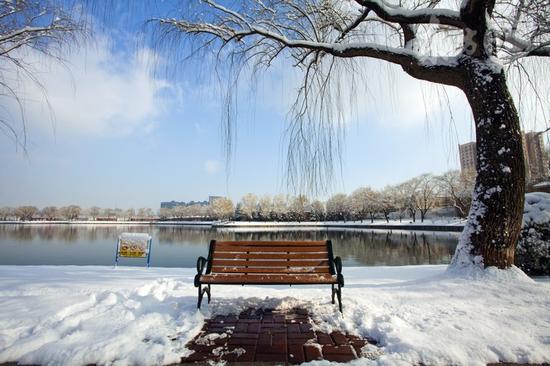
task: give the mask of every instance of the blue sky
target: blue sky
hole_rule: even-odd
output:
[[[208,64],[173,68],[174,57],[156,52],[134,38],[133,32],[142,28],[138,20],[122,28],[118,17],[97,30],[93,41],[67,55],[65,66],[54,65],[33,53],[27,55],[37,69],[48,95],[49,110],[42,94],[27,80],[19,77],[18,82],[26,101],[27,133],[27,156],[6,137],[0,135],[0,206],[31,204],[36,206],[78,204],[84,207],[95,205],[103,207],[158,207],[161,200],[203,200],[209,195],[225,195],[237,200],[246,193],[266,194],[286,193],[282,134],[285,127],[288,107],[296,88],[295,74],[282,64],[267,71],[258,83],[256,92],[251,93],[247,81],[241,82],[237,138],[229,175],[227,174],[221,133],[221,97],[215,82],[207,76],[213,72]],[[386,66],[369,63],[373,76],[369,83],[370,94],[360,95],[361,102],[347,122],[342,175],[333,185],[330,193],[349,192],[360,186],[369,185],[377,188],[396,183],[426,172],[439,173],[459,167],[457,143],[473,140],[471,117],[462,95],[457,91],[447,89],[456,121],[451,126],[447,111],[428,84],[413,80],[398,69],[388,71]]]

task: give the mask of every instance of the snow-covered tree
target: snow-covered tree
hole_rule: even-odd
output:
[[[180,219],[186,216],[186,206],[182,205],[177,205],[179,206],[175,206],[172,210],[173,216],[179,219]]]
[[[91,218],[94,220],[100,215],[101,210],[100,208],[96,206],[93,206],[89,208],[88,212]]]
[[[147,211],[149,209],[145,208],[139,208],[137,211],[137,217],[141,219],[143,219],[147,217],[148,216]]]
[[[41,211],[41,217],[47,220],[53,220],[57,217],[57,213],[58,213],[57,207],[53,206],[46,206],[48,207],[44,207]]]
[[[286,196],[282,194],[279,194],[274,196],[273,201],[273,214],[277,221],[278,220],[285,220],[286,216],[288,213],[288,200]]]
[[[398,199],[396,195],[396,191],[390,186],[383,189],[379,194],[379,205],[380,211],[384,216],[385,220],[389,223],[389,217],[391,213],[398,209]]]
[[[188,217],[192,217],[196,218],[198,217],[202,218],[208,216],[208,206],[203,205],[199,204],[193,204],[191,205],[190,205],[185,208],[186,216]]]
[[[309,199],[304,195],[299,195],[292,198],[290,204],[288,208],[289,212],[289,219],[293,221],[305,221],[307,217],[308,211],[310,209],[309,204]]]
[[[259,199],[258,204],[258,216],[260,220],[265,221],[271,219],[272,215],[273,205],[273,201],[270,195],[264,195]]]
[[[380,209],[379,195],[375,191],[368,187],[361,187],[350,194],[349,199],[349,204],[351,212],[354,217],[362,222],[365,218],[370,217],[371,223],[375,221],[374,220],[375,215]]]
[[[325,220],[325,216],[326,216],[325,212],[325,208],[324,204],[320,201],[319,200],[315,200],[311,203],[311,207],[310,218],[313,221],[321,221]]]
[[[393,203],[400,222],[402,222],[402,220],[405,216],[405,213],[407,209],[407,205],[408,201],[407,197],[407,188],[405,184],[397,184],[399,185],[390,186],[388,189],[391,196],[391,200]]]
[[[124,211],[120,208],[115,208],[114,210],[114,214],[116,218],[123,218],[124,216]]]
[[[63,217],[68,220],[74,220],[78,218],[81,212],[81,210],[80,206],[76,205],[72,205],[68,206],[62,207],[59,210],[59,214]]]
[[[452,204],[460,218],[464,218],[467,216],[471,203],[475,182],[475,173],[471,172],[460,172],[457,170],[453,170],[445,173],[438,177],[440,189],[443,195],[451,200]]]
[[[419,209],[417,196],[418,194],[419,186],[421,182],[419,178],[416,177],[400,184],[399,185],[399,193],[403,195],[403,200],[404,206],[412,220],[414,223],[416,220],[416,214]]]
[[[136,212],[134,208],[128,208],[124,213],[124,217],[128,220],[130,220],[136,216]]]
[[[160,219],[163,220],[167,219],[175,217],[174,216],[174,210],[171,208],[160,208],[158,212]]]
[[[102,211],[102,216],[108,218],[113,218],[115,216],[114,209],[110,208],[103,208]]]
[[[78,12],[69,13],[63,10],[61,2],[34,0],[0,0],[0,65],[0,104],[5,105],[10,99],[19,104],[20,116],[14,115],[4,108],[0,109],[0,131],[13,138],[16,144],[24,148],[26,143],[26,131],[23,100],[25,91],[20,89],[13,82],[13,75],[7,75],[5,72],[8,68],[28,78],[38,85],[46,96],[47,91],[43,89],[40,80],[40,76],[26,59],[31,50],[37,51],[53,60],[62,61],[60,50],[65,46],[74,43],[76,36],[82,29],[82,23],[74,17]],[[16,126],[20,121],[22,129]]]
[[[532,275],[550,275],[550,193],[534,192],[526,195],[525,205],[523,215],[523,221],[522,232],[516,250],[516,265],[526,272]]]
[[[235,213],[235,208],[232,201],[227,198],[216,198],[212,203],[209,208],[210,214],[213,218],[220,220],[228,220],[233,218]]]
[[[421,222],[424,222],[425,217],[429,210],[433,208],[435,204],[437,198],[438,190],[438,185],[436,180],[433,175],[429,174],[423,174],[417,178],[418,180],[418,186],[417,191],[415,195],[416,203],[421,216]]]
[[[547,0],[465,0],[459,3],[453,2],[413,0],[390,3],[384,0],[339,1],[335,0],[246,0],[221,4],[214,0],[193,1],[199,8],[155,20],[165,30],[164,35],[187,36],[197,48],[191,52],[213,48],[223,64],[255,66],[257,70],[268,67],[278,58],[288,57],[304,76],[293,110],[294,119],[290,129],[289,179],[293,182],[308,187],[332,174],[332,162],[340,149],[342,111],[353,94],[354,87],[347,88],[342,81],[345,75],[353,77],[361,72],[376,72],[357,61],[366,58],[380,60],[397,65],[407,74],[417,79],[461,89],[469,102],[475,123],[478,171],[472,206],[452,264],[465,265],[483,262],[485,266],[509,267],[513,262],[515,247],[520,229],[525,187],[525,170],[518,112],[510,94],[503,62],[527,71],[525,59],[537,57],[541,62],[550,55],[550,7]],[[236,76],[242,68],[234,67]]]
[[[14,216],[14,209],[11,207],[4,207],[0,208],[0,220],[7,220],[9,217]]]
[[[32,220],[34,216],[38,213],[38,209],[34,206],[18,206],[14,211],[14,215],[21,220],[24,221]]]
[[[349,201],[347,195],[342,193],[338,193],[329,198],[326,203],[326,212],[328,220],[346,220],[349,216],[351,212],[349,205]]]
[[[255,218],[257,214],[258,206],[258,200],[257,196],[251,193],[249,193],[241,198],[240,205],[240,215],[247,220],[251,220]]]

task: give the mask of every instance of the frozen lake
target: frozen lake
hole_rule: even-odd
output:
[[[114,264],[115,249],[118,235],[123,232],[146,232],[153,236],[151,259],[151,266],[160,267],[195,267],[197,256],[207,256],[208,244],[211,239],[238,240],[313,240],[332,239],[335,255],[341,256],[345,266],[363,266],[437,264],[446,264],[450,262],[458,240],[459,233],[445,232],[391,231],[364,229],[342,229],[338,230],[314,229],[217,229],[172,225],[162,226],[112,225],[25,225],[4,224],[0,226],[0,265],[109,265]],[[136,259],[120,259],[120,265],[144,265],[144,260]]]

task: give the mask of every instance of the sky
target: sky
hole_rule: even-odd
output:
[[[40,90],[24,76],[6,71],[24,99],[26,124],[26,152],[18,147],[8,136],[0,135],[0,206],[34,205],[38,207],[75,204],[85,207],[94,206],[120,208],[159,207],[161,201],[205,200],[210,195],[228,196],[237,202],[245,193],[266,194],[290,193],[285,182],[285,128],[288,124],[288,111],[296,91],[298,78],[284,59],[263,74],[253,86],[247,78],[238,85],[238,114],[236,118],[236,139],[229,163],[226,159],[222,129],[223,100],[210,63],[201,61],[187,64],[179,57],[185,50],[171,54],[151,47],[140,35],[146,14],[140,14],[132,24],[124,22],[122,14],[102,21],[90,40],[64,54],[64,64],[55,63],[29,50],[24,57],[34,69],[44,89]],[[364,66],[369,76],[357,93],[355,106],[346,114],[344,146],[341,171],[327,193],[316,198],[324,199],[337,192],[348,193],[361,186],[380,188],[429,172],[436,174],[459,167],[458,144],[474,140],[472,119],[464,97],[458,90],[445,88],[453,114],[451,122],[447,105],[441,102],[441,89],[407,76],[398,68],[375,62],[366,62]],[[18,115],[14,101],[3,100],[4,106],[13,117]]]

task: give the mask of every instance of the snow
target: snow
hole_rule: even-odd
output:
[[[483,365],[489,362],[550,362],[550,283],[533,281],[515,267],[509,270],[471,268],[469,272],[448,272],[445,266],[423,266],[343,268],[347,286],[343,290],[344,315],[340,316],[336,306],[330,304],[330,286],[212,286],[212,304],[203,304],[203,310],[196,310],[197,289],[193,287],[194,269],[186,269],[83,266],[0,266],[0,362],[17,361],[26,364],[58,365],[101,364],[167,364],[176,362],[189,351],[184,346],[200,329],[205,318],[218,314],[236,313],[248,307],[305,307],[311,312],[318,328],[329,330],[338,328],[355,334],[374,337],[381,343],[381,349],[368,349],[372,361],[364,357],[355,364],[380,364]]]
[[[119,237],[122,239],[129,239],[140,240],[144,240],[146,241],[151,239],[152,237],[147,233],[139,233],[123,232],[125,233],[121,233]]]
[[[482,258],[479,256],[473,256],[471,252],[473,247],[471,240],[471,236],[475,233],[479,232],[480,228],[479,219],[484,217],[486,210],[486,206],[479,197],[483,190],[483,186],[477,186],[473,193],[472,202],[468,216],[469,220],[467,221],[463,230],[461,233],[456,249],[449,268],[459,271],[465,269],[469,269],[473,264],[475,268],[479,268],[482,264]]]
[[[535,224],[542,225],[550,223],[550,193],[538,192],[533,192],[525,195],[525,202],[523,216],[523,225],[526,226],[530,224],[530,223]]]

